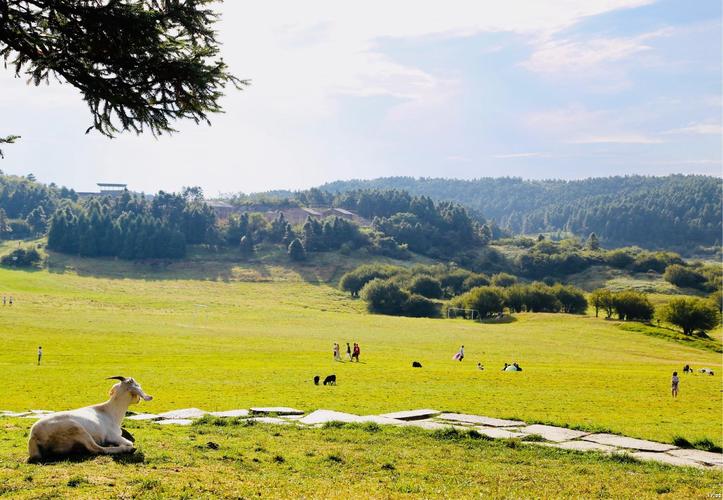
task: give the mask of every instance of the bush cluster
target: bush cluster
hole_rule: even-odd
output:
[[[0,265],[11,267],[33,267],[40,263],[41,259],[41,256],[35,248],[31,248],[25,249],[19,248],[14,250],[0,259]]]

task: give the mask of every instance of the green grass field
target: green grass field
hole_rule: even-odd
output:
[[[29,272],[0,269],[0,295],[14,295],[15,305],[0,307],[0,368],[3,374],[0,410],[66,409],[103,401],[111,384],[103,378],[113,375],[134,376],[155,399],[132,410],[155,412],[191,406],[211,411],[262,405],[289,405],[309,411],[320,408],[368,414],[423,407],[603,430],[668,442],[680,435],[691,441],[707,438],[721,445],[721,362],[719,333],[713,339],[689,341],[666,329],[579,316],[522,313],[506,324],[481,324],[458,320],[400,318],[369,315],[360,300],[353,300],[330,284],[363,257],[323,256],[312,265],[288,266],[283,255],[271,255],[242,265],[226,254],[211,260],[202,255],[168,265],[141,264],[112,260],[89,260],[50,255],[47,270]],[[721,472],[663,466],[591,453],[581,454],[510,441],[491,441],[473,436],[371,426],[349,426],[308,429],[213,421],[183,429],[126,421],[137,440],[138,454],[116,460],[106,457],[40,466],[24,464],[30,419],[0,419],[0,495],[22,498],[142,498],[297,497],[324,498],[469,497],[707,497],[720,491]],[[683,376],[679,399],[669,397],[669,376],[685,364],[716,369],[716,376]],[[361,363],[333,362],[330,347],[333,342],[361,342]],[[337,387],[314,386],[311,377],[336,373]],[[525,368],[522,373],[501,373],[502,363],[517,361]],[[462,343],[468,356],[461,364],[450,359]],[[44,346],[43,364],[36,367],[36,346]],[[423,362],[422,370],[410,368],[413,360]]]
[[[329,426],[317,429],[300,429],[292,426],[244,425],[206,423],[180,429],[146,423],[126,422],[140,445],[135,455],[120,458],[100,457],[85,462],[64,462],[42,466],[23,464],[28,420],[0,420],[0,496],[19,498],[209,498],[393,498],[410,497],[437,498],[641,498],[710,498],[720,492],[720,473],[636,462],[624,457],[608,457],[594,453],[577,453],[510,441],[489,441],[470,434],[365,425]]]
[[[0,325],[3,337],[0,364],[4,377],[0,409],[55,409],[70,408],[102,400],[110,384],[103,378],[114,375],[134,376],[156,399],[142,408],[152,412],[192,406],[212,411],[258,405],[290,405],[306,410],[322,408],[365,414],[426,407],[613,431],[643,438],[670,441],[679,434],[690,440],[708,438],[721,445],[721,356],[712,350],[620,328],[618,323],[587,316],[520,314],[509,324],[480,324],[459,320],[397,318],[366,314],[360,301],[352,300],[328,284],[305,280],[305,276],[329,273],[318,268],[284,269],[280,281],[270,265],[264,282],[170,279],[167,271],[156,274],[119,261],[79,261],[80,265],[93,266],[100,277],[93,277],[89,266],[81,276],[65,267],[33,272],[0,270],[0,293],[14,295],[17,304],[0,309]],[[683,377],[680,397],[674,401],[669,394],[669,376],[685,364],[716,369],[716,377],[697,375]],[[333,362],[331,343],[361,342],[362,364]],[[311,377],[333,373],[339,378],[338,387],[314,387]],[[503,362],[519,362],[525,370],[518,374],[500,372]],[[468,357],[460,364],[450,358],[463,343]],[[34,366],[37,345],[44,347],[43,366]],[[414,359],[425,365],[421,371],[410,368]],[[139,278],[117,279],[111,276],[126,274]],[[487,367],[483,372],[476,369],[477,360]]]

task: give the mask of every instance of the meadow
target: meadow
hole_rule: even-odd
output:
[[[142,269],[134,264],[114,261],[78,259],[35,272],[0,270],[0,293],[14,296],[16,304],[0,309],[0,331],[3,338],[0,365],[4,377],[0,408],[10,410],[71,408],[103,400],[110,383],[103,378],[113,375],[134,376],[155,399],[138,409],[151,412],[194,406],[208,411],[264,405],[289,405],[305,410],[324,408],[367,415],[423,407],[624,433],[631,436],[669,442],[677,435],[693,440],[707,438],[721,446],[721,356],[715,349],[720,343],[672,341],[667,330],[650,327],[656,335],[590,315],[518,314],[510,323],[482,324],[462,320],[418,319],[369,315],[360,300],[353,300],[323,280],[308,277],[339,274],[323,267],[229,266],[225,275],[199,280],[193,261],[185,262],[186,274]],[[669,393],[670,374],[685,364],[715,369],[716,376],[689,375],[682,378],[680,398],[673,400]],[[333,362],[330,349],[334,341],[361,343],[361,363]],[[315,387],[311,377],[335,373],[339,379],[336,387]],[[500,372],[504,362],[519,362],[525,371],[515,374]],[[450,358],[462,344],[468,356],[459,364]],[[36,346],[43,345],[43,364],[36,367]],[[411,369],[411,361],[421,361],[424,369]],[[475,367],[478,361],[486,367],[482,372]]]
[[[720,472],[636,462],[624,456],[609,457],[595,453],[580,453],[532,445],[517,441],[489,441],[478,435],[444,431],[428,432],[420,429],[380,427],[373,425],[330,425],[316,429],[208,420],[184,428],[132,422],[125,423],[138,440],[138,452],[121,458],[100,457],[82,462],[63,462],[40,466],[23,463],[28,420],[5,420],[0,420],[0,496],[19,498],[150,498],[362,498],[661,498],[710,498],[720,492]]]

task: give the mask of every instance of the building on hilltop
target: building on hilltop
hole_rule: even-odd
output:
[[[113,197],[121,195],[125,191],[127,191],[127,184],[109,183],[97,183],[99,190],[96,192],[78,192],[79,197],[86,198],[96,196],[106,196]]]
[[[217,200],[206,200],[205,202],[214,212],[216,216],[220,219],[227,219],[231,215],[238,212],[237,208],[230,204],[226,202]]]

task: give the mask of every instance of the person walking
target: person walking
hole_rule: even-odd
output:
[[[333,346],[333,352],[334,360],[337,361],[341,361],[340,352],[340,348],[338,343],[334,343]]]
[[[352,350],[349,343],[347,341],[346,346],[346,353],[348,358],[351,363],[352,360]]]
[[[353,351],[352,355],[352,359],[355,360],[357,361],[355,362],[359,362],[360,348],[360,347],[358,343],[354,343]]]
[[[679,383],[679,379],[677,371],[675,371],[672,376],[671,383],[671,392],[673,397],[677,399],[679,388],[678,390]]]
[[[3,306],[5,306],[7,301],[7,297],[5,296],[3,296]]]
[[[37,356],[38,354],[37,363],[38,367],[41,363],[42,355],[42,346],[38,346]]]
[[[462,345],[457,353],[453,356],[453,360],[462,361],[464,357],[464,346]]]

